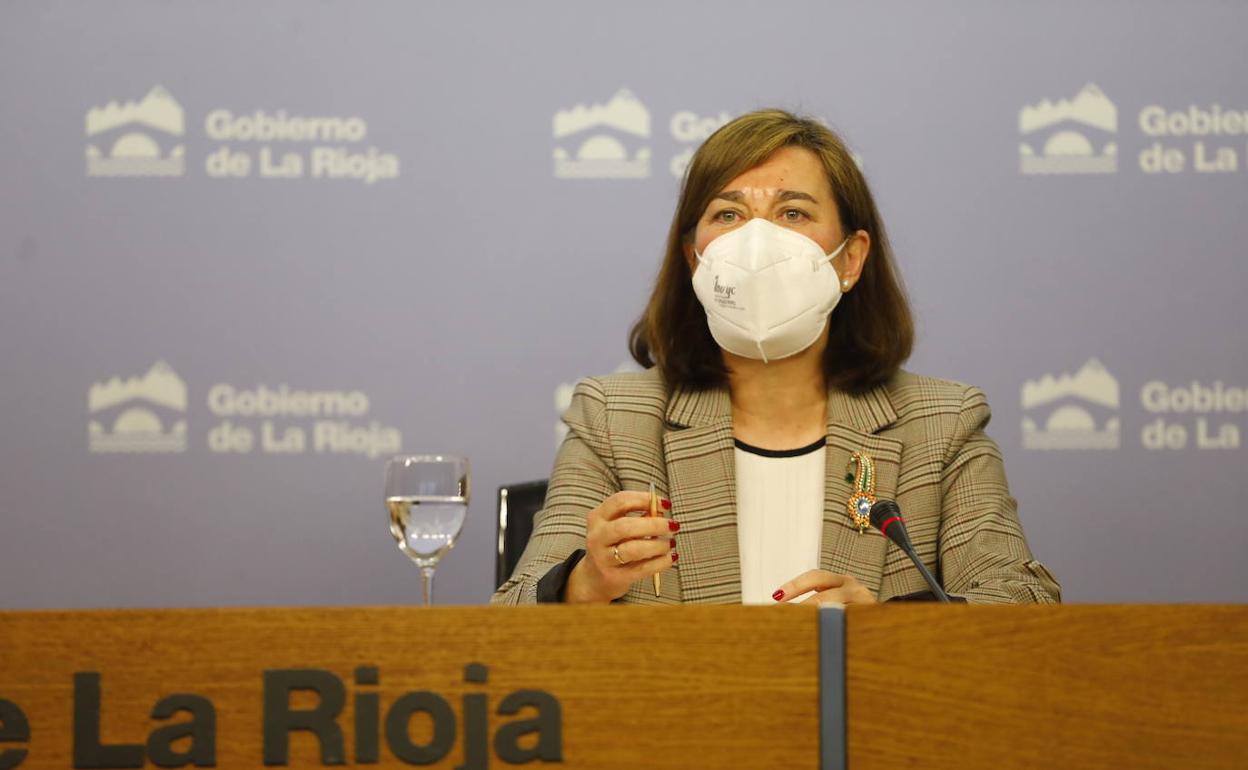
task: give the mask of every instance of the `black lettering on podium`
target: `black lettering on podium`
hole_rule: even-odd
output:
[[[486,770],[488,764],[489,740],[487,718],[487,696],[483,693],[466,693],[462,700],[462,712],[464,724],[464,762],[454,770]],[[464,667],[463,677],[465,682],[484,684],[488,682],[488,667],[479,663],[470,663]]]
[[[562,761],[561,706],[558,700],[548,692],[537,690],[518,690],[507,695],[497,707],[498,715],[513,715],[526,706],[535,707],[539,713],[533,718],[512,721],[501,726],[496,733],[494,739],[495,753],[502,761],[513,764],[519,764],[538,759],[545,761]],[[521,736],[533,732],[538,732],[538,742],[532,749],[522,749],[519,744]]]
[[[289,754],[289,732],[297,730],[311,731],[320,739],[321,763],[327,765],[345,765],[345,757],[343,733],[336,720],[345,703],[345,691],[342,683],[332,672],[316,669],[284,669],[264,671],[263,755],[265,765],[287,765]],[[316,708],[301,710],[290,709],[290,693],[297,690],[313,691],[321,698]]]
[[[359,764],[375,764],[379,762],[379,695],[374,692],[357,692],[354,697],[355,735],[355,762]],[[357,685],[377,685],[379,681],[378,669],[374,666],[360,666],[355,669],[355,681]]]
[[[455,717],[447,701],[434,693],[427,691],[408,692],[393,703],[387,714],[385,727],[387,744],[392,752],[403,761],[412,764],[432,764],[444,758],[452,748],[455,738],[456,728]],[[417,745],[411,742],[408,728],[412,714],[424,711],[432,719],[433,737],[427,745]]]
[[[75,768],[138,768],[144,765],[144,747],[139,744],[117,744],[105,746],[100,743],[101,697],[101,675],[97,672],[79,672],[74,674],[73,731],[73,755]]]
[[[9,742],[28,742],[30,738],[29,724],[24,713],[16,703],[0,698],[0,743]],[[20,765],[28,754],[28,749],[15,749],[0,750],[0,770],[12,770]]]
[[[173,716],[179,711],[188,711],[191,716],[190,721],[165,725],[151,732],[147,742],[147,755],[154,764],[163,768],[185,767],[189,764],[199,767],[215,767],[215,710],[209,699],[193,694],[175,694],[164,698],[155,704],[151,713],[152,718],[165,719]],[[188,737],[191,742],[185,751],[174,751],[173,742]]]

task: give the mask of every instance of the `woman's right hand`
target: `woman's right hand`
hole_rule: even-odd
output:
[[[649,512],[650,496],[648,492],[619,492],[608,498],[587,514],[586,554],[569,575],[564,599],[568,603],[607,603],[625,594],[634,582],[671,568],[678,557],[673,536],[679,529],[679,523],[663,517],[634,517],[626,515],[633,511]],[[661,499],[660,514],[671,508],[671,502]]]

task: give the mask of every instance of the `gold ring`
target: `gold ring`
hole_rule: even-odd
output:
[[[612,552],[617,562],[622,566],[626,566],[628,564],[621,557],[619,551],[618,544],[612,546]]]

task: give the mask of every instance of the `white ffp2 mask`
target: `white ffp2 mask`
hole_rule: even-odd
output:
[[[767,362],[796,354],[811,346],[826,329],[828,318],[841,296],[840,282],[830,261],[845,248],[848,238],[830,254],[825,254],[821,246],[806,236],[758,217],[712,241],[701,255],[695,252],[698,262],[692,280],[695,294],[705,309],[711,334],[721,348],[737,355]]]

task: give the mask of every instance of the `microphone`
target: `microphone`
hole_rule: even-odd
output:
[[[873,504],[869,513],[869,522],[907,554],[940,602],[947,602],[951,601],[939,583],[920,560],[912,545],[899,508],[895,501],[883,499]]]

